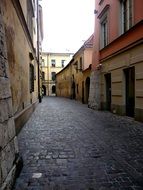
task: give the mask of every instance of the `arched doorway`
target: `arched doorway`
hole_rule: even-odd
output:
[[[42,95],[45,96],[46,96],[46,88],[43,84],[42,86]]]
[[[75,82],[73,80],[72,87],[72,99],[75,99],[76,97],[75,86]]]
[[[82,103],[85,103],[84,90],[84,81],[82,81]]]
[[[91,78],[87,77],[85,83],[85,92],[86,96],[85,99],[85,103],[88,103],[89,94],[90,84],[90,79]]]
[[[54,84],[52,87],[52,94],[55,94],[56,92],[56,86]]]

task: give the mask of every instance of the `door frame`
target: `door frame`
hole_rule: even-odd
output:
[[[106,110],[111,111],[111,105],[112,99],[112,95],[111,90],[112,86],[111,82],[112,84],[111,79],[111,73],[108,73],[104,75],[105,79],[105,87],[106,97],[105,95],[106,99],[106,103],[105,108],[106,106]]]
[[[133,67],[135,66],[124,69],[125,83],[125,111],[126,115],[130,117],[134,117],[135,113],[135,67]]]

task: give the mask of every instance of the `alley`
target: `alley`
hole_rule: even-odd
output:
[[[30,119],[23,128],[18,136],[19,146],[20,152],[23,158],[24,164],[22,171],[17,181],[14,189],[17,190],[139,190],[143,189],[143,124],[135,121],[133,119],[126,117],[121,117],[108,112],[103,112],[97,111],[87,108],[87,106],[73,100],[55,97],[45,97],[42,102],[38,106]]]

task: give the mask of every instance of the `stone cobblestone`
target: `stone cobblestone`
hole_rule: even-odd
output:
[[[37,108],[30,119],[23,128],[18,137],[20,151],[23,157],[24,163],[24,167],[15,185],[14,190],[139,190],[143,189],[143,124],[135,121],[131,118],[118,116],[108,112],[90,110],[87,106],[73,100],[63,98],[51,97],[45,97],[42,102]]]

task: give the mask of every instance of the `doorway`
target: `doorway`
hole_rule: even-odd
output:
[[[76,99],[76,95],[75,82],[73,80],[72,87],[72,99]]]
[[[84,81],[82,81],[82,103],[84,103]]]
[[[52,87],[52,94],[55,94],[56,92],[56,86],[54,84]]]
[[[87,77],[85,83],[85,88],[86,94],[85,103],[88,103],[89,96],[90,84],[90,79],[91,78]]]
[[[125,103],[126,115],[130,117],[134,117],[135,101],[135,68],[133,67],[129,68],[124,70],[125,78]]]
[[[111,111],[111,73],[109,73],[105,75],[105,79],[106,89],[106,110]]]
[[[45,96],[46,96],[46,88],[43,84],[42,86],[42,95]]]

